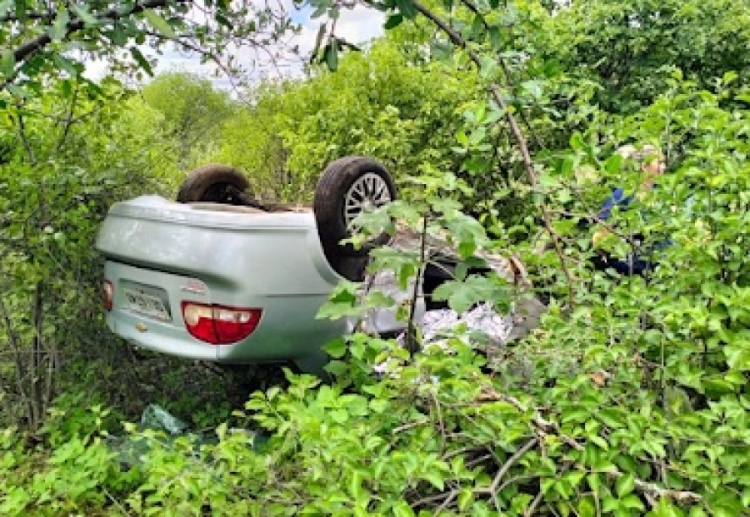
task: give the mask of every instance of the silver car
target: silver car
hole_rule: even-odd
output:
[[[383,234],[358,249],[340,242],[349,236],[353,221],[361,213],[394,201],[397,191],[388,171],[377,161],[364,157],[346,157],[329,164],[317,184],[313,209],[287,206],[265,206],[252,199],[247,179],[233,168],[217,165],[203,167],[188,175],[174,202],[157,196],[145,196],[112,205],[100,231],[96,247],[105,255],[104,288],[108,327],[115,333],[140,347],[186,358],[234,364],[292,360],[304,371],[318,371],[324,362],[323,344],[352,331],[355,321],[316,319],[316,315],[341,279],[362,280],[369,250],[388,239]],[[399,332],[403,326],[390,312],[376,311],[369,315],[369,327],[378,332]]]

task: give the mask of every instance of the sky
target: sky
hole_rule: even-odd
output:
[[[377,11],[359,6],[351,10],[342,10],[340,17],[336,24],[336,35],[355,45],[365,43],[383,34],[384,15]],[[156,74],[168,71],[188,72],[211,79],[217,88],[232,89],[232,83],[227,77],[215,77],[213,64],[201,64],[198,58],[173,49],[166,49],[162,55],[158,57],[158,64],[155,70]],[[292,13],[292,19],[300,23],[302,31],[294,37],[293,43],[299,46],[301,56],[309,56],[314,46],[319,27],[324,19],[310,19],[310,9]],[[302,62],[298,60],[278,67],[266,67],[254,75],[259,77],[269,75],[273,77],[298,75],[302,73]],[[89,62],[86,76],[93,78],[100,78],[107,74],[107,64],[103,62]],[[143,49],[144,54],[153,56],[153,52]]]

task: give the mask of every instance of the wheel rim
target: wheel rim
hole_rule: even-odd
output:
[[[366,173],[357,179],[352,185],[345,196],[344,211],[344,218],[346,226],[351,230],[356,231],[360,229],[358,225],[352,223],[360,214],[372,211],[393,201],[388,183],[380,175],[373,173]]]

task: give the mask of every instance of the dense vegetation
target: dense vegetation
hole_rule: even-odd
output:
[[[239,102],[213,89],[208,79],[167,73],[136,92],[111,77],[97,84],[80,75],[90,56],[108,56],[124,74],[152,69],[136,43],[179,42],[221,62],[221,50],[245,42],[259,47],[277,39],[289,21],[282,14],[231,10],[225,2],[207,2],[203,22],[188,14],[189,1],[153,1],[110,8],[105,3],[0,2],[3,129],[0,135],[0,401],[0,512],[4,515],[133,514],[277,514],[744,515],[750,505],[750,400],[747,383],[750,366],[750,269],[745,258],[750,201],[747,68],[748,2],[704,2],[577,0],[566,5],[528,0],[506,3],[386,1],[388,34],[363,52],[345,52],[332,22],[324,25],[319,46],[321,61],[335,72],[314,66],[306,79],[252,85]],[[254,384],[252,394],[241,372],[213,374],[181,361],[134,353],[105,330],[98,299],[100,260],[92,246],[97,228],[111,202],[144,192],[172,195],[187,169],[208,161],[227,162],[246,171],[262,197],[307,200],[319,170],[332,159],[352,152],[375,155],[392,167],[407,200],[371,217],[375,226],[392,217],[423,234],[448,231],[467,264],[480,249],[521,257],[536,292],[489,277],[461,274],[436,294],[460,312],[483,300],[505,309],[519,306],[532,293],[549,301],[541,326],[519,341],[495,348],[459,327],[446,340],[450,347],[427,347],[413,354],[389,341],[361,334],[329,344],[331,383],[286,372],[286,383]],[[596,215],[614,185],[636,192],[640,166],[614,152],[624,144],[661,148],[668,170],[657,186],[603,222]],[[617,275],[592,268],[592,234],[601,226],[608,230],[607,250],[624,257],[637,239],[658,265],[646,277]],[[174,436],[131,424],[149,402],[158,402],[191,423],[196,432]],[[421,253],[396,253],[386,247],[373,253],[372,269],[393,269],[405,283],[425,268]],[[352,284],[343,284],[325,310],[327,315],[357,314],[372,300],[356,298]],[[335,17],[335,3],[313,0],[321,14]],[[373,365],[385,363],[385,374],[374,375]]]

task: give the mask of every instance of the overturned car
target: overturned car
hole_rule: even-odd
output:
[[[316,319],[316,315],[341,279],[363,280],[369,251],[391,238],[386,233],[375,237],[359,248],[340,242],[350,237],[356,217],[393,201],[398,193],[389,172],[375,159],[364,157],[345,157],[330,164],[319,178],[312,208],[285,205],[265,206],[251,197],[248,179],[231,167],[213,164],[193,171],[184,182],[174,202],[158,196],[145,196],[114,204],[103,223],[96,245],[106,258],[103,284],[108,327],[115,333],[140,347],[181,357],[232,364],[291,361],[304,371],[318,371],[326,358],[320,347],[335,338],[352,332],[357,322],[346,318],[335,320]],[[398,333],[405,327],[392,310],[373,310],[367,317],[367,328],[379,333]],[[428,271],[419,287],[423,291],[432,290],[444,280],[447,267]],[[422,292],[416,309],[418,318],[425,310],[424,294],[429,299],[429,292]],[[512,275],[512,268],[502,263],[503,272]]]

